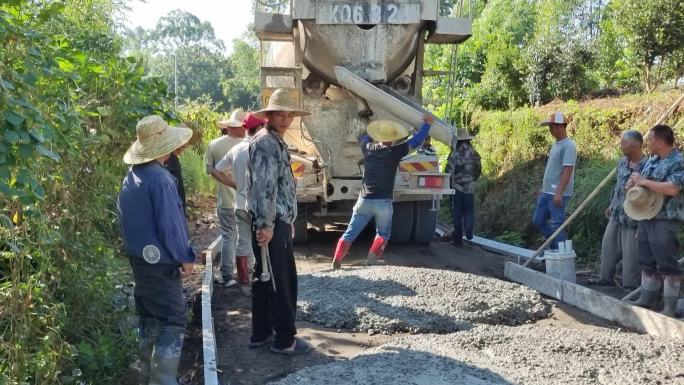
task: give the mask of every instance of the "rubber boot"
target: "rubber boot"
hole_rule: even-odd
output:
[[[242,294],[246,296],[251,296],[249,265],[249,261],[247,256],[236,256],[236,264],[238,280]]]
[[[178,385],[177,376],[180,359],[180,357],[168,358],[153,357],[151,363],[150,378],[149,385]]]
[[[681,284],[681,276],[677,275],[668,275],[663,277],[664,284],[663,291],[663,295],[664,307],[661,314],[674,318],[676,317],[676,310],[677,304],[679,297],[680,288]]]
[[[338,241],[334,254],[331,269],[335,270],[341,268],[341,262],[347,254],[351,246],[351,242],[349,242],[341,238]]]
[[[662,280],[658,274],[642,272],[641,283],[641,291],[639,299],[635,301],[626,301],[633,305],[653,309],[658,303],[658,298],[662,284]]]
[[[141,385],[148,385],[150,377],[150,364],[155,342],[158,334],[158,330],[154,321],[147,319],[140,319],[140,340],[139,344],[140,350],[140,360],[139,383]]]
[[[379,236],[376,236],[372,245],[369,252],[367,259],[367,265],[373,265],[384,264],[385,262],[382,256],[386,246],[387,242],[385,239]]]

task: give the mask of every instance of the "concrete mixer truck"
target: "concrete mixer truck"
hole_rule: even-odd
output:
[[[299,216],[295,225],[296,243],[306,242],[308,224],[324,229],[327,224],[347,221],[360,191],[363,169],[359,138],[369,122],[378,119],[391,119],[402,123],[411,131],[422,125],[422,77],[437,72],[423,69],[425,44],[459,44],[471,35],[472,24],[469,17],[441,16],[438,0],[256,0],[254,29],[260,43],[261,55],[261,85],[260,104],[265,105],[274,90],[281,87],[290,88],[302,107],[311,112],[310,116],[295,120],[285,136],[292,157],[291,166],[296,179]],[[439,158],[429,145],[402,159],[395,182],[395,199],[391,241],[395,243],[430,243],[435,233],[438,207],[441,197],[452,194],[448,175],[440,172]],[[455,136],[455,127],[437,119],[430,132],[431,138],[451,146]],[[463,9],[463,2],[457,2],[456,9]]]

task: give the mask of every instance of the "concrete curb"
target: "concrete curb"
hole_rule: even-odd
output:
[[[543,273],[532,270],[511,262],[506,262],[504,276],[511,280],[522,284],[554,298],[604,319],[615,322],[628,329],[659,337],[684,339],[684,322],[646,309],[630,305],[618,299],[603,294],[594,290],[572,283],[554,278]]]
[[[222,242],[220,236],[204,251],[205,259],[205,271],[201,289],[202,297],[202,329],[203,351],[204,385],[219,385],[217,364],[216,344],[212,314],[211,303],[213,284],[213,257],[217,254],[220,249]]]

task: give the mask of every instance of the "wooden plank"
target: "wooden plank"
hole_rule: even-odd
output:
[[[202,300],[202,328],[203,350],[204,385],[218,385],[217,353],[211,305],[212,292],[213,288],[213,258],[219,251],[222,243],[221,237],[217,237],[207,250],[204,251],[205,257],[205,270],[203,279],[201,292]]]
[[[509,279],[534,289],[568,304],[575,306],[596,316],[616,323],[628,329],[638,332],[660,337],[669,338],[684,339],[684,322],[646,309],[634,306],[620,300],[574,283],[560,280],[508,261],[505,266],[505,276]]]
[[[486,249],[497,253],[506,255],[518,258],[527,259],[531,258],[534,253],[534,251],[500,242],[476,236],[475,236],[469,242],[476,244]],[[540,261],[543,260],[543,256],[535,259]]]

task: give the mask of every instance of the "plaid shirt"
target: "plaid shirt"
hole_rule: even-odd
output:
[[[612,196],[610,206],[611,218],[621,225],[633,228],[637,227],[638,222],[632,219],[625,213],[623,204],[624,204],[626,193],[625,186],[633,172],[641,172],[648,158],[645,155],[636,166],[632,167],[628,158],[623,156],[619,161],[616,170],[616,184]]]
[[[464,193],[470,194],[474,194],[475,181],[481,176],[481,161],[480,156],[469,141],[458,141],[455,149],[452,149],[447,161],[445,172],[451,174],[451,186],[456,189]]]
[[[684,158],[679,150],[674,149],[667,157],[662,159],[656,155],[651,156],[643,167],[642,175],[651,180],[659,182],[669,182],[681,188],[684,187]],[[663,219],[684,221],[684,198],[683,200],[684,191],[680,191],[678,195],[674,197],[665,197],[663,207],[654,219]]]

